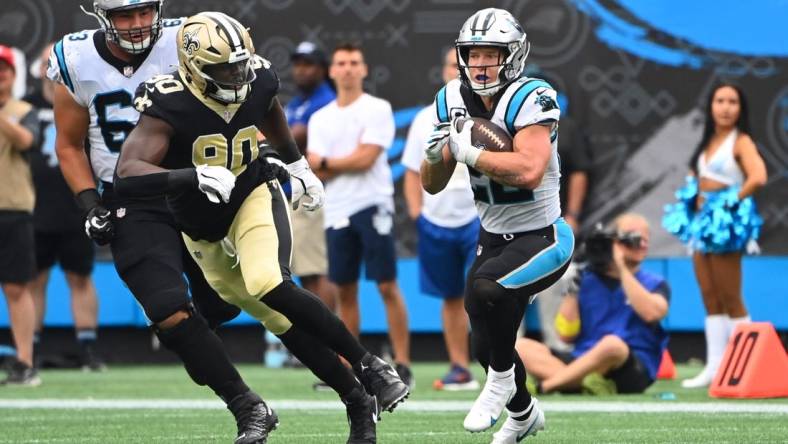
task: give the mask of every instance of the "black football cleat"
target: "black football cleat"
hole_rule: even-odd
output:
[[[236,419],[238,434],[234,441],[234,444],[266,444],[269,433],[278,427],[278,418],[275,412],[256,394],[252,391],[237,396],[228,404],[228,408],[233,414]]]
[[[346,406],[346,411],[350,432],[347,444],[376,444],[376,424],[379,419],[381,410],[375,397],[367,393],[363,387],[358,387],[351,392],[348,396],[341,400]]]
[[[404,401],[409,396],[410,392],[408,385],[404,383],[397,372],[387,363],[378,357],[367,353],[354,368],[355,373],[369,394],[376,397],[381,409],[387,411],[392,412],[399,403]]]
[[[0,381],[0,385],[31,387],[36,387],[41,385],[41,380],[35,368],[27,366],[27,365],[18,361],[11,365],[6,379]]]
[[[411,390],[415,389],[416,382],[412,372],[409,366],[404,364],[398,363],[394,366],[396,371],[402,380],[409,388]]]

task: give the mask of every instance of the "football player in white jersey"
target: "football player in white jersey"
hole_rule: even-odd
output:
[[[172,70],[178,63],[175,35],[183,19],[165,19],[161,18],[162,0],[95,0],[92,14],[100,22],[100,29],[77,32],[67,35],[55,44],[49,62],[48,77],[55,81],[54,106],[56,130],[56,151],[63,174],[84,211],[86,234],[99,244],[110,244],[116,269],[149,318],[160,342],[179,356],[191,378],[199,385],[207,385],[224,400],[236,418],[239,438],[234,442],[246,444],[264,442],[268,431],[275,426],[276,418],[258,395],[246,385],[229,359],[221,341],[212,328],[238,314],[239,309],[223,302],[211,289],[183,246],[180,233],[170,215],[164,198],[134,199],[119,198],[113,191],[113,176],[120,147],[139,117],[131,102],[138,85],[149,78]],[[183,277],[185,267],[193,297],[193,306]],[[94,176],[100,180],[102,192],[97,191]],[[89,141],[90,153],[86,155],[84,142]]]
[[[544,415],[525,387],[525,369],[514,348],[517,331],[531,297],[553,284],[566,271],[574,246],[573,230],[560,218],[559,185],[559,167],[556,130],[560,114],[556,100],[556,92],[542,80],[521,75],[530,46],[523,28],[508,11],[489,8],[476,12],[463,25],[456,43],[461,78],[447,84],[435,95],[436,128],[425,145],[425,157],[421,169],[422,184],[427,192],[436,193],[446,186],[458,161],[467,165],[482,226],[476,259],[467,277],[465,306],[470,318],[473,342],[479,362],[488,373],[485,386],[464,420],[464,427],[472,433],[493,427],[505,406],[509,417],[493,439],[495,444],[514,443],[544,428]],[[513,140],[513,152],[482,151],[471,144],[470,123],[458,131],[452,120],[467,116],[485,118],[507,131]]]

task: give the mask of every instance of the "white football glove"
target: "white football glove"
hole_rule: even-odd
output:
[[[302,156],[299,160],[285,166],[291,177],[291,197],[293,209],[297,209],[301,199],[306,196],[312,199],[308,202],[304,200],[303,204],[305,210],[314,211],[322,207],[325,199],[325,192],[322,183],[312,171],[306,159]]]
[[[219,204],[221,199],[225,204],[229,202],[231,193],[235,185],[236,177],[231,171],[224,167],[220,166],[199,165],[196,169],[199,190],[204,193],[211,202]]]
[[[434,129],[427,139],[424,146],[424,155],[425,159],[428,163],[433,164],[443,161],[443,149],[448,142],[450,133],[449,129],[450,123],[439,123]]]
[[[471,144],[471,129],[474,123],[470,120],[464,123],[462,131],[457,131],[456,126],[456,121],[451,123],[449,141],[450,151],[457,162],[460,162],[472,167],[475,165],[482,151]]]

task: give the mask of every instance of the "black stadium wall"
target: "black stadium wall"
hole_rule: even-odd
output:
[[[281,74],[283,102],[294,93],[289,74],[289,54],[301,40],[311,40],[330,50],[335,44],[349,40],[362,42],[370,70],[366,85],[368,92],[390,100],[397,114],[398,142],[389,151],[396,178],[402,177],[399,157],[409,121],[417,108],[430,102],[440,83],[441,52],[452,44],[463,21],[479,8],[495,6],[507,9],[521,21],[533,45],[527,63],[545,74],[565,99],[565,110],[587,131],[593,163],[585,226],[607,220],[627,208],[647,215],[654,226],[652,254],[670,256],[684,254],[684,248],[658,227],[663,208],[687,173],[687,162],[700,137],[703,113],[701,107],[712,85],[721,78],[736,80],[748,95],[754,139],[768,165],[770,182],[756,197],[765,222],[760,244],[766,255],[788,255],[788,188],[785,181],[788,168],[788,52],[787,9],[782,1],[722,2],[712,0],[641,2],[630,0],[508,0],[493,1],[449,0],[165,0],[165,17],[180,17],[204,10],[224,11],[250,28],[258,53],[270,60]],[[73,31],[97,27],[96,21],[79,10],[79,4],[91,9],[91,2],[71,0],[3,0],[0,10],[0,42],[20,48],[31,61],[43,45]],[[402,255],[413,255],[413,235],[399,196],[399,245]],[[739,17],[751,17],[756,10],[757,20],[742,21]]]

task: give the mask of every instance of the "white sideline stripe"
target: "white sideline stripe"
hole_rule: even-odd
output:
[[[693,413],[755,413],[788,414],[788,404],[720,401],[716,402],[621,402],[579,401],[551,402],[540,402],[540,406],[547,412],[553,412],[660,413],[682,412]],[[207,400],[159,399],[140,400],[128,399],[100,400],[93,399],[0,399],[0,409],[162,409],[194,409],[198,410],[227,408],[219,401]],[[399,406],[398,410],[422,412],[465,412],[471,407],[471,401],[409,401]],[[343,405],[338,401],[266,400],[273,408],[284,410],[343,410]]]

